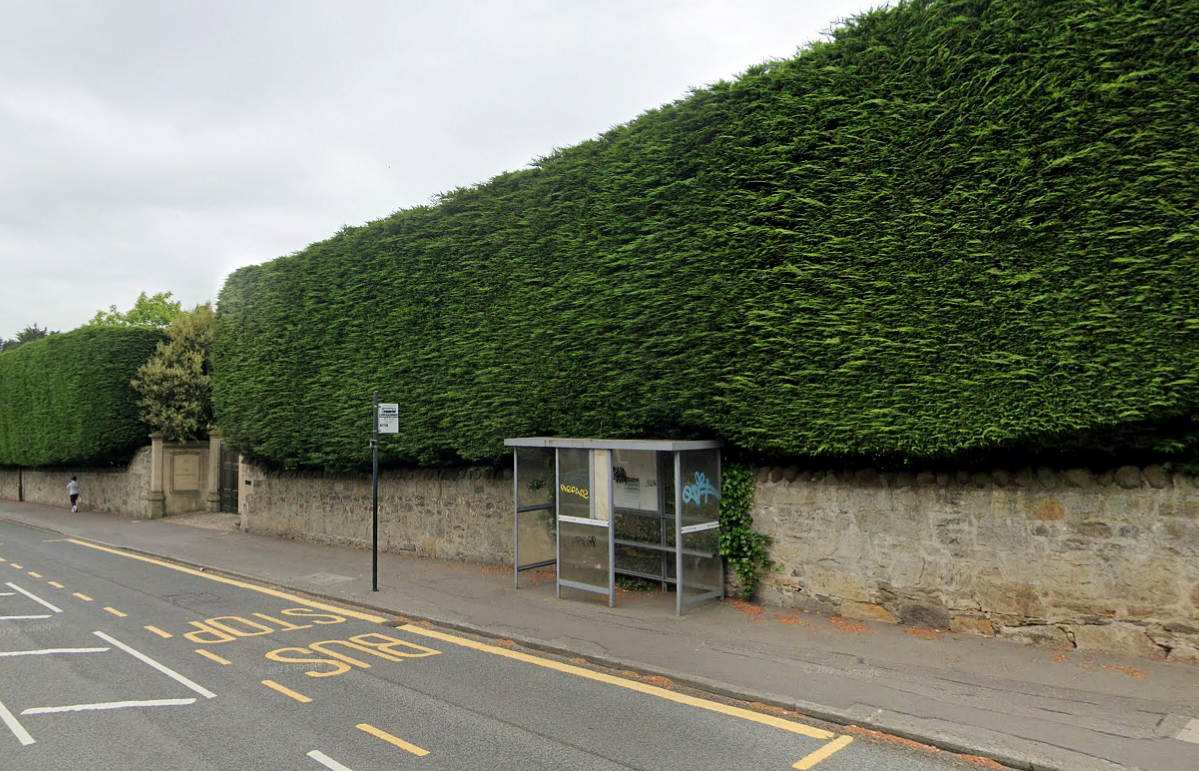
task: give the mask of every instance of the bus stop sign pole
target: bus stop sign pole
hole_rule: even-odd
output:
[[[397,434],[399,430],[399,404],[395,403],[380,404],[378,399],[379,395],[377,389],[373,394],[373,427],[371,443],[372,451],[372,582],[372,591],[378,591],[378,487],[379,475],[378,466],[380,434]]]
[[[373,469],[372,478],[373,501],[372,510],[372,591],[378,592],[378,457],[379,435],[379,414],[378,393],[376,389],[373,393],[373,430],[371,444],[373,455],[372,465]]]

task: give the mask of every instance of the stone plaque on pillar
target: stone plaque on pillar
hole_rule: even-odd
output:
[[[200,457],[198,453],[177,453],[172,456],[172,482],[171,489],[175,492],[191,492],[200,490]]]

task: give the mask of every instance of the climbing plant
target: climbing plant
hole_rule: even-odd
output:
[[[729,464],[722,469],[722,489],[719,514],[720,551],[727,564],[734,569],[741,586],[741,599],[750,600],[760,580],[760,572],[771,567],[771,561],[766,554],[766,548],[772,541],[770,537],[754,530],[752,512],[755,483],[752,467],[736,464]]]

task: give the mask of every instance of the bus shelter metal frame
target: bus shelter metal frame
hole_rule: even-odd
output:
[[[725,573],[723,560],[718,553],[712,556],[719,560],[720,587],[690,598],[684,598],[684,536],[717,528],[716,521],[687,526],[682,525],[684,500],[682,473],[682,452],[701,450],[716,450],[717,490],[720,484],[722,442],[717,440],[612,440],[548,437],[506,438],[505,445],[513,449],[514,512],[514,584],[519,589],[521,572],[555,565],[557,597],[561,598],[563,587],[607,595],[609,607],[615,607],[616,585],[616,556],[614,480],[611,472],[605,481],[608,487],[607,504],[609,508],[607,520],[596,518],[594,495],[589,502],[591,516],[587,518],[561,514],[561,449],[589,450],[590,490],[594,491],[596,482],[595,450],[632,450],[672,453],[674,512],[674,546],[629,543],[640,547],[675,553],[675,568],[676,614],[682,616],[685,607],[725,595]],[[608,558],[608,585],[604,586],[562,579],[562,566],[561,523],[604,528],[607,532]],[[552,503],[520,506],[520,474],[519,451],[521,447],[554,450],[554,485]],[[520,565],[520,514],[543,510],[553,510],[555,522],[555,559]],[[663,585],[672,580],[663,576]]]

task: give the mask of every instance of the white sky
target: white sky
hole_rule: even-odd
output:
[[[112,304],[126,311],[140,293],[170,291],[187,306],[213,299],[231,270],[294,252],[349,225],[360,224],[424,202],[443,190],[472,185],[589,138],[704,85],[733,77],[755,63],[792,56],[839,21],[884,3],[880,0],[292,0],[114,1],[0,0],[0,337],[10,337],[31,322],[62,332],[76,327]]]

